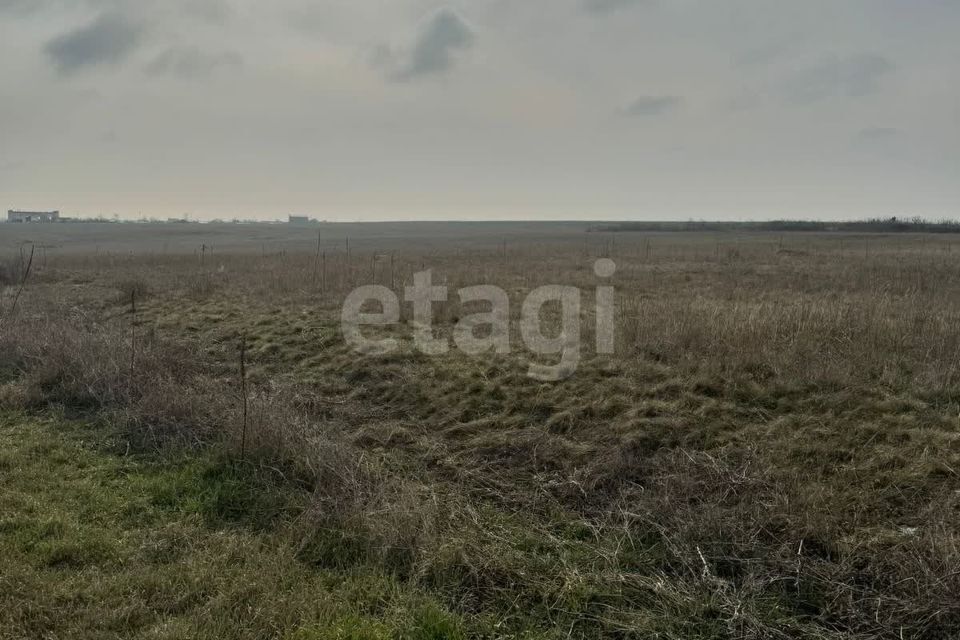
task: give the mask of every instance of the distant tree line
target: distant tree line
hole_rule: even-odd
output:
[[[795,231],[822,232],[916,233],[960,233],[960,222],[949,220],[930,221],[919,217],[907,218],[889,217],[847,221],[785,220],[757,221],[708,221],[628,222],[597,224],[587,229],[592,232],[611,232],[704,231],[711,232],[734,231],[760,231],[783,232]]]

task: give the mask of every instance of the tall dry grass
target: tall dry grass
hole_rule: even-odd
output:
[[[491,610],[508,619],[530,614],[597,636],[709,637],[934,638],[960,629],[957,476],[960,463],[957,430],[960,272],[948,239],[935,244],[909,238],[871,239],[869,253],[829,236],[729,239],[704,236],[624,236],[611,243],[416,252],[328,254],[324,276],[317,278],[314,254],[220,255],[203,263],[170,257],[56,257],[42,270],[16,318],[0,327],[3,405],[33,408],[55,404],[117,423],[134,443],[193,442],[237,451],[240,419],[235,338],[242,332],[264,333],[254,352],[249,432],[252,463],[270,467],[313,496],[302,520],[303,561],[343,567],[378,567],[441,593],[465,611]],[[578,374],[552,387],[524,378],[522,351],[505,358],[422,357],[406,352],[382,360],[363,360],[333,338],[339,301],[354,286],[376,282],[401,287],[425,267],[452,287],[492,282],[509,291],[515,312],[525,292],[543,283],[573,284],[584,289],[584,343],[592,342],[592,259],[609,253],[618,262],[618,352],[611,360],[588,357]],[[122,300],[129,291],[145,291],[135,366],[130,366],[129,321]],[[453,300],[436,310],[444,331],[463,313]]]

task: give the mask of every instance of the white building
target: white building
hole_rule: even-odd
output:
[[[60,217],[59,211],[41,212],[34,212],[9,210],[7,221],[15,223],[46,223],[59,221]]]

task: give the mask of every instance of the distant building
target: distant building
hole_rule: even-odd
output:
[[[34,212],[9,210],[7,221],[15,223],[44,223],[57,222],[61,219],[59,211],[41,212]]]
[[[302,216],[290,215],[288,218],[288,224],[309,224],[313,221],[307,216]]]

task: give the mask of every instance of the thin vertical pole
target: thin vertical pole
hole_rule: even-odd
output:
[[[314,283],[316,283],[317,273],[319,266],[321,250],[321,242],[322,232],[318,231],[317,245],[315,261],[313,277],[314,279]]]
[[[245,360],[246,342],[246,336],[244,332],[241,337],[239,352],[239,367],[242,401],[242,423],[241,446],[241,462],[245,459],[246,440],[247,436],[248,408],[248,402],[246,380]]]
[[[136,338],[136,290],[135,287],[131,290],[131,343],[130,366],[130,391],[133,391],[135,368]]]

